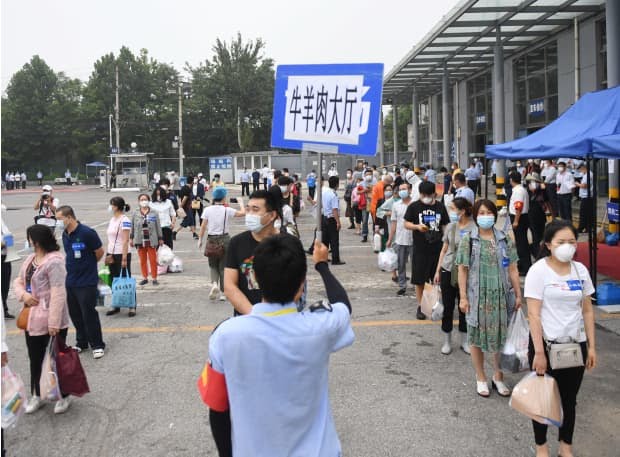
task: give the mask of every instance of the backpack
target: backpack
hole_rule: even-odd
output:
[[[315,187],[316,185],[316,177],[311,175],[307,177],[307,186],[310,187]]]

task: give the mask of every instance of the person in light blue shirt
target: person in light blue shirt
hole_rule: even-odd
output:
[[[453,179],[455,189],[455,198],[463,198],[470,202],[473,206],[475,199],[475,195],[473,191],[467,184],[465,175],[462,173],[456,173]]]
[[[426,181],[430,181],[431,182],[436,183],[436,171],[431,167],[433,166],[429,164],[428,168],[425,172],[424,177]]]
[[[469,168],[464,171],[464,174],[466,179],[467,185],[475,194],[477,191],[478,185],[481,179],[481,175],[480,171],[476,166],[475,162],[472,162]]]
[[[336,192],[339,185],[339,180],[338,176],[330,176],[328,180],[329,188],[322,188],[322,240],[324,244],[330,246],[332,254],[332,265],[341,265],[346,262],[341,262],[339,250],[339,233],[341,229],[339,199]]]
[[[328,251],[326,246],[316,240],[313,255],[316,269],[324,281],[327,298],[301,310],[297,304],[303,292],[307,271],[306,258],[301,242],[293,236],[282,234],[264,239],[254,250],[254,270],[264,300],[254,306],[250,314],[227,320],[217,327],[209,340],[209,358],[198,380],[198,389],[203,400],[210,407],[209,422],[220,457],[339,456],[342,452],[331,410],[328,392],[328,372],[330,355],[352,344],[355,339],[350,320],[351,308],[346,291],[329,270],[327,263]]]

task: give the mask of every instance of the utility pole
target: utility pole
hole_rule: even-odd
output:
[[[116,83],[115,96],[116,103],[115,104],[115,123],[116,139],[116,143],[117,153],[120,153],[120,132],[119,109],[120,111],[119,104],[119,76],[118,65],[116,65],[115,72],[115,79]]]
[[[183,161],[184,157],[183,150],[183,138],[182,115],[182,101],[183,97],[182,86],[182,81],[179,81],[178,90],[178,135],[179,157],[179,177],[184,176],[184,168]]]

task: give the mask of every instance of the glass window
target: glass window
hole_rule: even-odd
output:
[[[558,117],[558,99],[557,94],[556,96],[552,96],[548,98],[547,108],[547,117],[550,122]]]
[[[537,74],[528,78],[529,100],[541,98],[545,96],[545,74]]]
[[[546,81],[547,79],[547,94],[550,95],[554,95],[558,93],[558,78],[557,69],[551,69],[547,74]]]

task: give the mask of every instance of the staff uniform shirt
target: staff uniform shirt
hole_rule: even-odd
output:
[[[557,170],[555,166],[546,166],[541,172],[541,176],[546,184],[555,184],[556,182]]]
[[[160,225],[163,228],[170,228],[172,224],[172,220],[176,215],[172,201],[168,199],[161,201],[156,201],[150,202],[150,208],[155,211],[159,215]]]
[[[590,198],[593,197],[594,193],[593,184],[593,176],[592,172],[589,173],[585,172],[587,173],[583,175],[581,183],[584,184],[588,184],[590,188]],[[588,198],[588,187],[582,188],[580,186],[579,191],[579,198],[581,199]]]
[[[464,198],[470,202],[473,206],[475,199],[475,195],[472,189],[467,186],[463,186],[463,187],[457,189],[455,193],[455,198]]]
[[[111,218],[106,231],[108,241],[107,246],[107,254],[122,254],[122,248],[123,232],[131,232],[132,222],[126,215],[121,215],[123,216]]]
[[[563,337],[570,337],[579,342],[586,341],[581,302],[583,295],[588,296],[596,292],[587,269],[581,262],[571,262],[571,272],[564,276],[559,275],[547,264],[547,258],[543,258],[534,264],[529,270],[525,280],[524,297],[542,300],[541,321],[544,335],[548,340],[553,341]]]
[[[253,183],[258,183],[260,179],[260,172],[259,172],[255,170],[252,174],[252,177]]]
[[[329,188],[324,188],[322,194],[322,213],[324,217],[329,218],[333,218],[333,209],[339,210],[339,201],[338,197],[336,193],[333,189]]]
[[[436,171],[432,169],[430,169],[425,172],[425,178],[430,182],[436,183]]]
[[[242,172],[240,176],[240,181],[243,183],[249,183],[250,179],[250,174],[247,172]]]
[[[230,229],[230,222],[237,212],[234,208],[226,207],[220,204],[215,204],[204,209],[200,219],[207,220],[207,235],[218,235],[227,234]]]
[[[481,178],[481,175],[479,170],[475,167],[470,167],[465,170],[464,173],[466,180],[471,181],[477,180]]]
[[[411,246],[413,242],[413,236],[412,231],[405,228],[404,225],[404,219],[408,206],[413,202],[406,203],[401,200],[394,203],[392,208],[391,221],[396,223],[395,233],[393,242],[398,245],[407,246]]]
[[[102,242],[95,230],[78,222],[76,229],[69,234],[66,230],[63,233],[63,244],[66,255],[66,272],[67,270],[66,283],[66,287],[84,287],[97,286],[99,280],[97,266],[97,260],[95,255],[95,251],[102,247]]]
[[[571,194],[574,187],[575,187],[573,175],[569,172],[565,170],[563,173],[558,173],[556,176],[556,180],[558,188],[558,194],[562,195],[563,194]]]
[[[516,206],[522,205],[522,209],[521,214],[529,214],[529,196],[526,189],[522,185],[518,185],[513,187],[509,205],[509,215],[516,215]]]
[[[331,304],[332,311],[298,312],[296,303],[285,304],[257,303],[249,314],[224,321],[214,332],[209,341],[209,357],[212,369],[224,375],[231,414],[233,455],[238,457],[257,456],[279,457],[296,456],[336,457],[341,455],[341,446],[335,427],[328,395],[328,369],[330,355],[352,344],[355,337],[351,327],[349,310],[344,303]]]
[[[268,178],[268,177],[270,170],[268,167],[264,167],[262,170],[262,178],[264,179]]]

